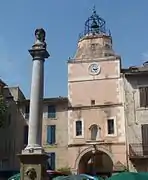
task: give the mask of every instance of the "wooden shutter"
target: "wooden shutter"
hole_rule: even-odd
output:
[[[52,153],[48,153],[48,155],[49,157],[47,161],[48,161],[48,169],[53,170],[55,170],[55,152],[50,152]]]
[[[47,126],[47,143],[51,144],[55,144],[56,138],[56,126],[54,125],[51,125]]]
[[[147,107],[148,105],[148,87],[141,87],[139,88],[140,98],[140,107]]]
[[[52,139],[51,134],[51,126],[49,126],[51,125],[47,126],[47,143],[50,144],[52,143],[52,141],[51,137]]]
[[[54,171],[55,169],[55,153],[51,153],[51,166]]]
[[[148,155],[148,124],[143,124],[142,126],[141,124],[141,129],[142,133],[141,131],[142,135],[142,141],[143,151],[143,155]]]
[[[148,105],[148,87],[145,87],[145,97],[146,95],[145,103],[145,107],[147,107]]]
[[[56,126],[55,125],[51,125],[51,134],[52,144],[55,144],[56,138]]]

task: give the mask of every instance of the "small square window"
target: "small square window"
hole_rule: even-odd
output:
[[[92,106],[95,105],[95,100],[91,100],[91,104]]]

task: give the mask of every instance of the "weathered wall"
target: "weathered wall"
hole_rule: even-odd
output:
[[[68,150],[67,151],[68,135],[68,131],[67,108],[68,102],[67,100],[63,102],[64,101],[59,101],[57,97],[58,102],[54,102],[52,103],[49,98],[49,101],[44,101],[43,110],[43,115],[42,134],[42,145],[46,152],[48,153],[55,152],[55,156],[56,160],[55,165],[56,163],[56,169],[58,169],[62,167],[68,166],[67,158],[68,158],[67,154]],[[47,142],[47,126],[50,125],[56,125],[56,143],[53,145],[49,145]],[[56,118],[48,118],[48,105],[55,105],[56,109]],[[25,113],[25,105],[26,105],[30,102],[28,101],[27,101],[21,105],[21,109],[23,114]],[[26,120],[28,124],[28,119],[26,119]]]
[[[139,144],[142,143],[142,137],[141,128],[141,124],[148,124],[148,118],[147,120],[148,114],[148,109],[140,107],[139,88],[139,87],[144,86],[148,86],[148,79],[144,75],[142,76],[126,76],[126,78],[124,78],[125,98],[125,111],[126,125],[127,143],[128,148],[130,143],[135,143]],[[129,159],[129,166],[131,171],[136,171],[136,167]],[[134,150],[143,151],[142,146],[139,146],[138,149],[132,149]],[[140,160],[139,163],[141,162]]]
[[[2,166],[1,165],[1,170],[18,170],[19,168],[19,161],[17,156],[18,152],[19,154],[23,148],[23,134],[25,121],[22,115],[19,110],[19,107],[17,103],[17,100],[22,98],[22,95],[21,97],[17,96],[19,95],[19,88],[12,88],[6,87],[4,90],[4,96],[6,97],[8,106],[7,118],[6,119],[5,125],[4,127],[0,129],[0,159]],[[11,88],[11,92],[10,90]],[[12,92],[13,90],[13,94]]]

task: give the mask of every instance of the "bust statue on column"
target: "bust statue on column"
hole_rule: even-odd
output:
[[[42,28],[38,28],[40,29],[36,29],[35,32],[35,36],[36,38],[34,46],[38,46],[37,45],[41,48],[45,48],[46,50],[46,45],[47,47],[45,40],[46,33],[44,29]]]

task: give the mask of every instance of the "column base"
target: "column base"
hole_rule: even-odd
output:
[[[21,180],[46,180],[48,177],[48,175],[46,171],[47,163],[48,156],[44,153],[25,153],[26,152],[25,149],[23,154],[18,155],[18,156],[20,160],[20,166],[21,166],[20,170]]]

